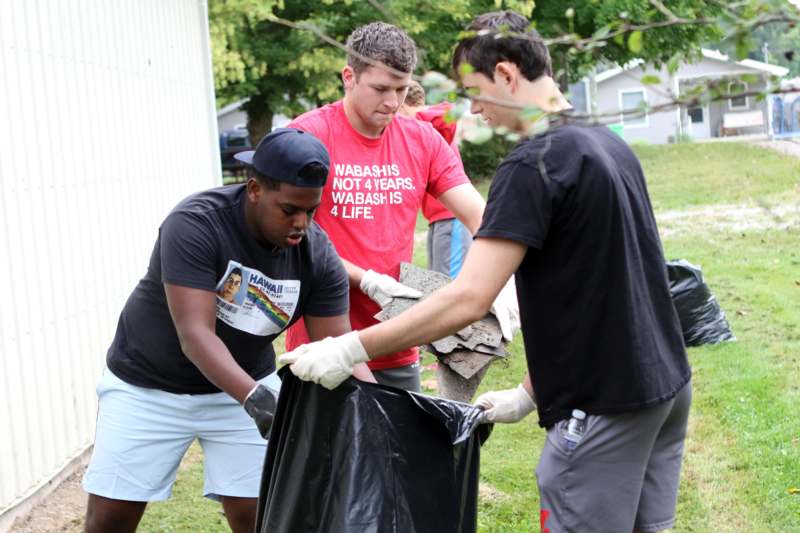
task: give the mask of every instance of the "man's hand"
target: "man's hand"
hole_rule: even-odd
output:
[[[299,378],[306,381],[312,381],[332,390],[352,374],[354,365],[368,361],[369,357],[359,339],[357,331],[353,331],[338,337],[329,337],[321,341],[303,345],[278,357],[279,364],[289,364],[292,372]]]
[[[423,294],[417,290],[402,284],[390,276],[384,274],[380,274],[372,270],[366,270],[363,275],[360,284],[361,290],[374,301],[383,308],[387,306],[394,297],[416,298],[420,298]]]
[[[515,285],[514,277],[512,276],[497,296],[492,305],[490,311],[498,320],[504,341],[511,341],[515,332],[519,330],[520,326],[520,317]]]
[[[263,438],[268,440],[276,408],[277,401],[275,395],[268,388],[261,384],[257,384],[248,394],[243,403],[244,409],[254,420]]]
[[[488,422],[513,423],[520,421],[537,407],[534,402],[521,383],[514,389],[488,392],[481,395],[476,399],[474,405],[483,409],[485,413],[485,417]]]

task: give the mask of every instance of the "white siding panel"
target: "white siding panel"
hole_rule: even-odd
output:
[[[0,514],[18,503],[92,443],[96,410],[95,385],[122,306],[133,287],[145,271],[159,223],[174,204],[188,193],[220,184],[205,1],[191,0],[0,0],[0,278],[6,283],[0,321]]]

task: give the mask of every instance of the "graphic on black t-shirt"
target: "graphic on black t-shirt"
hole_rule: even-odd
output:
[[[229,268],[229,271],[225,280],[221,288],[217,292],[219,297],[226,302],[241,305],[243,300],[242,282],[243,276],[242,268],[237,267]]]
[[[300,291],[300,280],[274,280],[255,269],[245,267],[232,259],[228,264],[226,271],[216,286],[217,298],[217,318],[237,329],[256,335],[265,336],[277,334],[287,326],[296,309]]]

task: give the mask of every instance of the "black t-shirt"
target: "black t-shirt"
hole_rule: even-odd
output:
[[[220,392],[184,354],[167,306],[164,283],[217,292],[216,332],[241,367],[256,380],[265,376],[275,369],[275,355],[272,345],[273,339],[304,314],[316,316],[334,316],[348,313],[348,281],[345,269],[323,230],[313,222],[298,246],[271,251],[256,243],[244,220],[245,185],[237,185],[212,189],[189,196],[173,209],[161,226],[147,272],[130,296],[121,314],[115,336],[107,355],[108,368],[123,380],[134,385],[177,393],[196,394]]]
[[[607,128],[565,125],[519,143],[498,169],[490,189],[484,220],[476,236],[516,240],[529,248],[515,276],[527,361],[537,400],[540,423],[545,428],[569,416],[575,407],[593,415],[631,411],[663,402],[675,395],[691,378],[679,323],[668,288],[666,265],[641,166],[628,145]]]

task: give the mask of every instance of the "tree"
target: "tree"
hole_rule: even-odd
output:
[[[787,23],[777,23],[759,27],[747,35],[747,52],[746,56],[751,59],[768,62],[789,68],[791,76],[800,76],[800,54],[797,50],[800,39],[800,26]],[[729,39],[714,43],[709,47],[716,48],[730,56],[736,56],[736,43]]]
[[[416,41],[420,51],[420,72],[431,70],[449,73],[450,54],[460,32],[476,14],[498,9],[514,9],[530,17],[544,37],[551,38],[555,66],[562,74],[561,79],[577,78],[591,65],[599,61],[624,62],[638,56],[650,62],[665,62],[678,55],[691,53],[698,45],[717,36],[714,25],[690,24],[653,28],[644,40],[641,31],[621,31],[618,36],[605,42],[604,38],[627,25],[643,25],[666,18],[667,14],[640,0],[541,0],[535,3],[531,0],[449,0],[445,2],[420,2],[413,0],[324,0],[318,3],[293,0],[211,0],[210,5],[210,23],[215,80],[220,106],[247,97],[248,128],[253,141],[259,139],[269,130],[274,113],[296,114],[310,107],[335,100],[341,95],[340,71],[346,58],[341,46],[354,27],[375,20],[385,20],[404,28]],[[712,0],[677,0],[669,9],[677,17],[694,17],[699,13],[712,13],[719,9]],[[593,36],[598,42],[575,46],[573,41]]]

